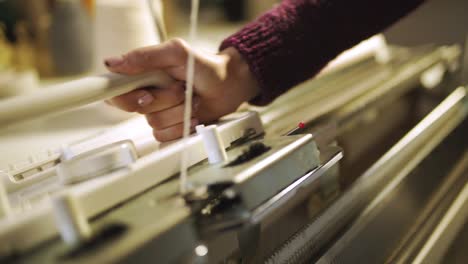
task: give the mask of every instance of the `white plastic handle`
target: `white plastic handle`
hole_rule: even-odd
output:
[[[159,71],[135,76],[125,76],[111,73],[97,76],[88,77],[44,88],[37,92],[23,96],[14,97],[0,101],[0,127],[4,127],[8,125],[48,114],[70,109],[123,94],[140,87],[152,85],[157,86],[167,86],[174,80],[163,72]]]

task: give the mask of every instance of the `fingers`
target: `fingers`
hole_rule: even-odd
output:
[[[180,105],[158,112],[147,114],[146,117],[149,125],[155,129],[164,129],[184,122],[184,116],[185,104],[180,104]],[[192,113],[192,117],[195,115],[198,107],[197,99],[194,98],[194,103],[192,107],[193,109]]]
[[[182,137],[183,135],[183,123],[180,123],[173,126],[167,128],[161,129],[153,129],[153,134],[156,139],[161,142],[164,142],[174,140]],[[199,123],[197,119],[192,119],[191,122],[191,132],[193,132],[195,127],[199,124],[197,123]]]
[[[162,142],[176,139],[182,137],[185,106],[185,84],[181,82],[176,82],[168,88],[142,88],[119,96],[107,101],[107,103],[126,111],[133,112],[138,112],[146,115],[147,122],[153,129],[153,133],[156,139]],[[192,98],[192,108],[191,131],[200,122],[194,117],[200,107],[200,98],[196,96]]]
[[[180,104],[180,105],[158,112],[147,114],[146,117],[148,123],[153,129],[153,133],[156,139],[162,142],[177,139],[183,136],[183,127],[185,104]],[[193,100],[192,111],[192,116],[190,126],[192,133],[193,129],[199,124],[198,118],[194,118],[198,109],[200,100],[196,96]]]
[[[182,40],[178,39],[174,39],[163,44],[136,49],[120,57],[109,58],[105,60],[105,64],[110,71],[123,74],[128,74],[130,75],[143,73],[170,67],[177,67],[185,64],[186,62],[188,51],[188,45]]]
[[[128,112],[138,112],[139,109],[145,105],[150,104],[154,101],[154,97],[151,92],[146,89],[138,89],[130,92],[113,98],[109,100],[109,104],[116,107]]]
[[[116,97],[110,100],[111,104],[125,111],[132,112],[136,112],[144,114],[161,111],[180,104],[184,101],[184,83],[176,82],[167,88],[147,88],[135,90],[125,94]]]

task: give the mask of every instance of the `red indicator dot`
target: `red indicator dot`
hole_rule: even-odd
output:
[[[305,127],[305,123],[301,122],[298,124],[298,126],[300,129],[304,129]]]

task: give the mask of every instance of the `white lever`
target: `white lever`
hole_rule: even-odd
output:
[[[57,227],[64,242],[72,246],[78,245],[88,239],[91,235],[91,229],[84,215],[81,211],[78,201],[69,192],[65,192],[56,195],[52,200],[54,215]]]

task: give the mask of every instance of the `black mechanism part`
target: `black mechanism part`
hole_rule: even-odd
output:
[[[241,146],[253,140],[260,138],[264,136],[264,133],[257,133],[257,131],[253,128],[249,128],[245,130],[243,136],[239,138],[232,142],[228,148],[229,149],[233,148],[234,147]]]
[[[245,150],[237,157],[226,165],[226,167],[239,165],[246,162],[251,160],[265,153],[271,149],[271,147],[267,146],[264,144],[260,142],[257,142],[250,144],[248,148]]]
[[[209,185],[206,189],[192,192],[184,197],[187,204],[191,206],[192,210],[198,212],[197,214],[201,217],[209,217],[215,214],[222,212],[229,209],[232,205],[240,201],[238,195],[231,195],[233,196],[226,195],[226,190],[233,186],[233,182],[221,182]]]
[[[196,217],[194,217],[196,224],[199,228],[199,232],[205,236],[214,233],[240,228],[245,222],[248,217],[245,213],[244,209],[241,205],[241,198],[234,193],[230,195],[227,194],[233,185],[233,182],[219,182],[202,188],[196,189],[184,196],[185,203],[190,206],[191,210],[195,213]]]
[[[204,203],[217,197],[226,189],[232,186],[234,184],[231,182],[216,182],[216,183],[205,186],[201,186],[193,189],[191,191],[184,195],[184,200],[185,200],[187,204],[192,205],[199,203]]]
[[[251,215],[242,205],[239,201],[239,199],[232,201],[228,204],[226,200],[222,200],[217,206],[220,208],[215,208],[210,214],[206,214],[199,213],[196,219],[196,225],[197,225],[199,234],[205,239],[213,236],[222,232],[233,231],[241,229],[247,223],[248,223]]]

